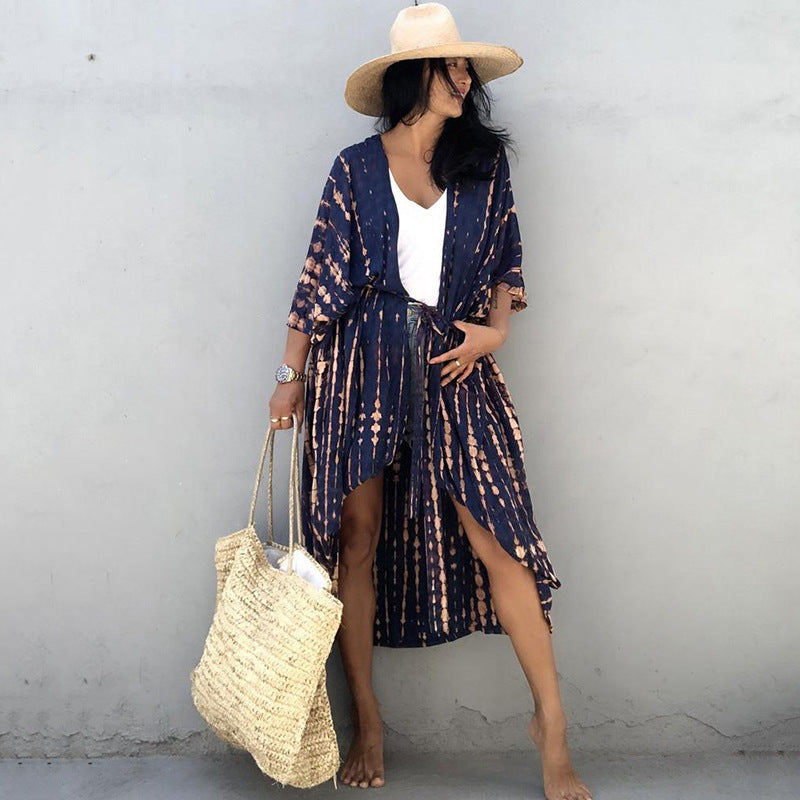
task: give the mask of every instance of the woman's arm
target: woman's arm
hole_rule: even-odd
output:
[[[512,295],[507,289],[505,284],[496,284],[491,288],[490,307],[487,319],[488,325],[501,333],[503,338],[501,344],[505,342],[509,332],[512,302]]]
[[[287,326],[287,336],[283,361],[294,369],[299,372],[304,372],[307,359],[310,348],[310,335],[302,332],[294,328]]]
[[[512,311],[512,294],[505,288],[506,284],[495,284],[491,289],[489,313],[487,317],[487,324],[468,323],[461,320],[455,321],[454,325],[465,331],[465,339],[461,344],[446,352],[429,359],[430,364],[446,362],[441,369],[442,387],[455,380],[459,383],[469,375],[474,368],[475,361],[483,355],[496,351],[505,343],[509,330],[509,322]],[[460,368],[456,363],[457,358],[461,363]]]
[[[305,260],[298,279],[286,322],[287,332],[283,361],[299,372],[305,372],[315,320],[327,321],[347,304],[349,296],[349,229],[351,198],[348,169],[341,152],[335,158],[324,186]],[[272,423],[272,428],[283,429],[292,427],[291,413],[296,413],[302,426],[306,381],[290,381],[286,383],[278,383],[270,400],[270,414],[272,418],[289,417]]]
[[[296,414],[298,418],[298,430],[302,429],[305,406],[305,392],[306,382],[301,380],[292,380],[285,383],[277,383],[269,402],[271,425],[273,429],[289,429],[293,427],[292,413]],[[284,354],[284,362],[299,372],[304,372],[307,358],[310,348],[310,335],[303,333],[289,326]]]

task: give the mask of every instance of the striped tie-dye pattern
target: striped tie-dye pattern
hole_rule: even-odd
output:
[[[486,325],[492,287],[501,284],[511,292],[513,312],[527,308],[519,228],[506,153],[503,147],[489,165],[493,173],[489,181],[449,184],[439,300],[436,307],[421,304],[416,354],[406,344],[406,307],[411,299],[400,281],[396,247],[399,219],[390,184],[388,161],[378,133],[341,151],[334,160],[323,191],[308,250],[286,324],[309,335],[301,509],[305,545],[328,570],[337,593],[340,519],[344,497],[362,482],[384,471],[384,497],[382,521],[373,574],[377,599],[374,644],[393,647],[421,647],[454,640],[473,632],[504,633],[493,607],[487,571],[472,550],[449,494],[468,508],[477,521],[494,535],[506,552],[533,571],[543,612],[552,634],[552,590],[561,587],[537,527],[525,471],[523,442],[516,410],[495,356],[483,355],[463,383],[440,384],[440,364],[428,365],[428,358],[451,349],[465,338],[455,319]],[[425,386],[411,444],[402,440],[406,414],[412,412],[409,358],[415,358]]]

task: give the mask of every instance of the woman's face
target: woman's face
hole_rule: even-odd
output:
[[[447,57],[446,62],[450,77],[460,93],[454,93],[439,74],[435,74],[431,89],[429,110],[445,117],[458,117],[462,112],[463,97],[467,95],[471,85],[471,79],[467,70],[468,59],[464,57]],[[427,80],[430,67],[426,63],[423,80]]]

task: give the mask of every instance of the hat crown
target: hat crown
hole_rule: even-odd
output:
[[[382,92],[386,72],[392,64],[408,59],[466,57],[483,84],[513,72],[524,62],[517,52],[507,46],[475,41],[462,41],[453,16],[446,6],[438,2],[428,2],[403,8],[396,16],[389,33],[390,53],[373,58],[357,67],[348,77],[345,87],[345,99],[353,110],[372,116],[380,116],[384,107]]]
[[[392,54],[419,48],[461,43],[462,40],[451,12],[443,4],[436,2],[429,2],[404,8],[397,14],[389,35]]]

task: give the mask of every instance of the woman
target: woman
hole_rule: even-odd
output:
[[[342,150],[336,157],[324,189],[307,256],[291,306],[285,357],[270,404],[273,428],[290,428],[293,411],[305,422],[302,509],[305,544],[330,573],[344,607],[338,641],[351,694],[355,735],[340,775],[342,781],[363,788],[384,785],[382,722],[371,682],[372,645],[416,648],[452,641],[475,631],[509,634],[536,703],[528,731],[540,753],[547,799],[591,797],[570,763],[551,641],[551,591],[560,587],[535,522],[524,470],[522,439],[514,406],[493,353],[507,340],[510,314],[528,306],[521,269],[521,246],[505,148],[508,136],[484,124],[490,108],[483,83],[516,70],[523,61],[510,47],[462,42],[449,10],[435,2],[401,10],[391,28],[392,53],[362,65],[349,78],[344,96],[353,109],[383,119],[385,130]]]

